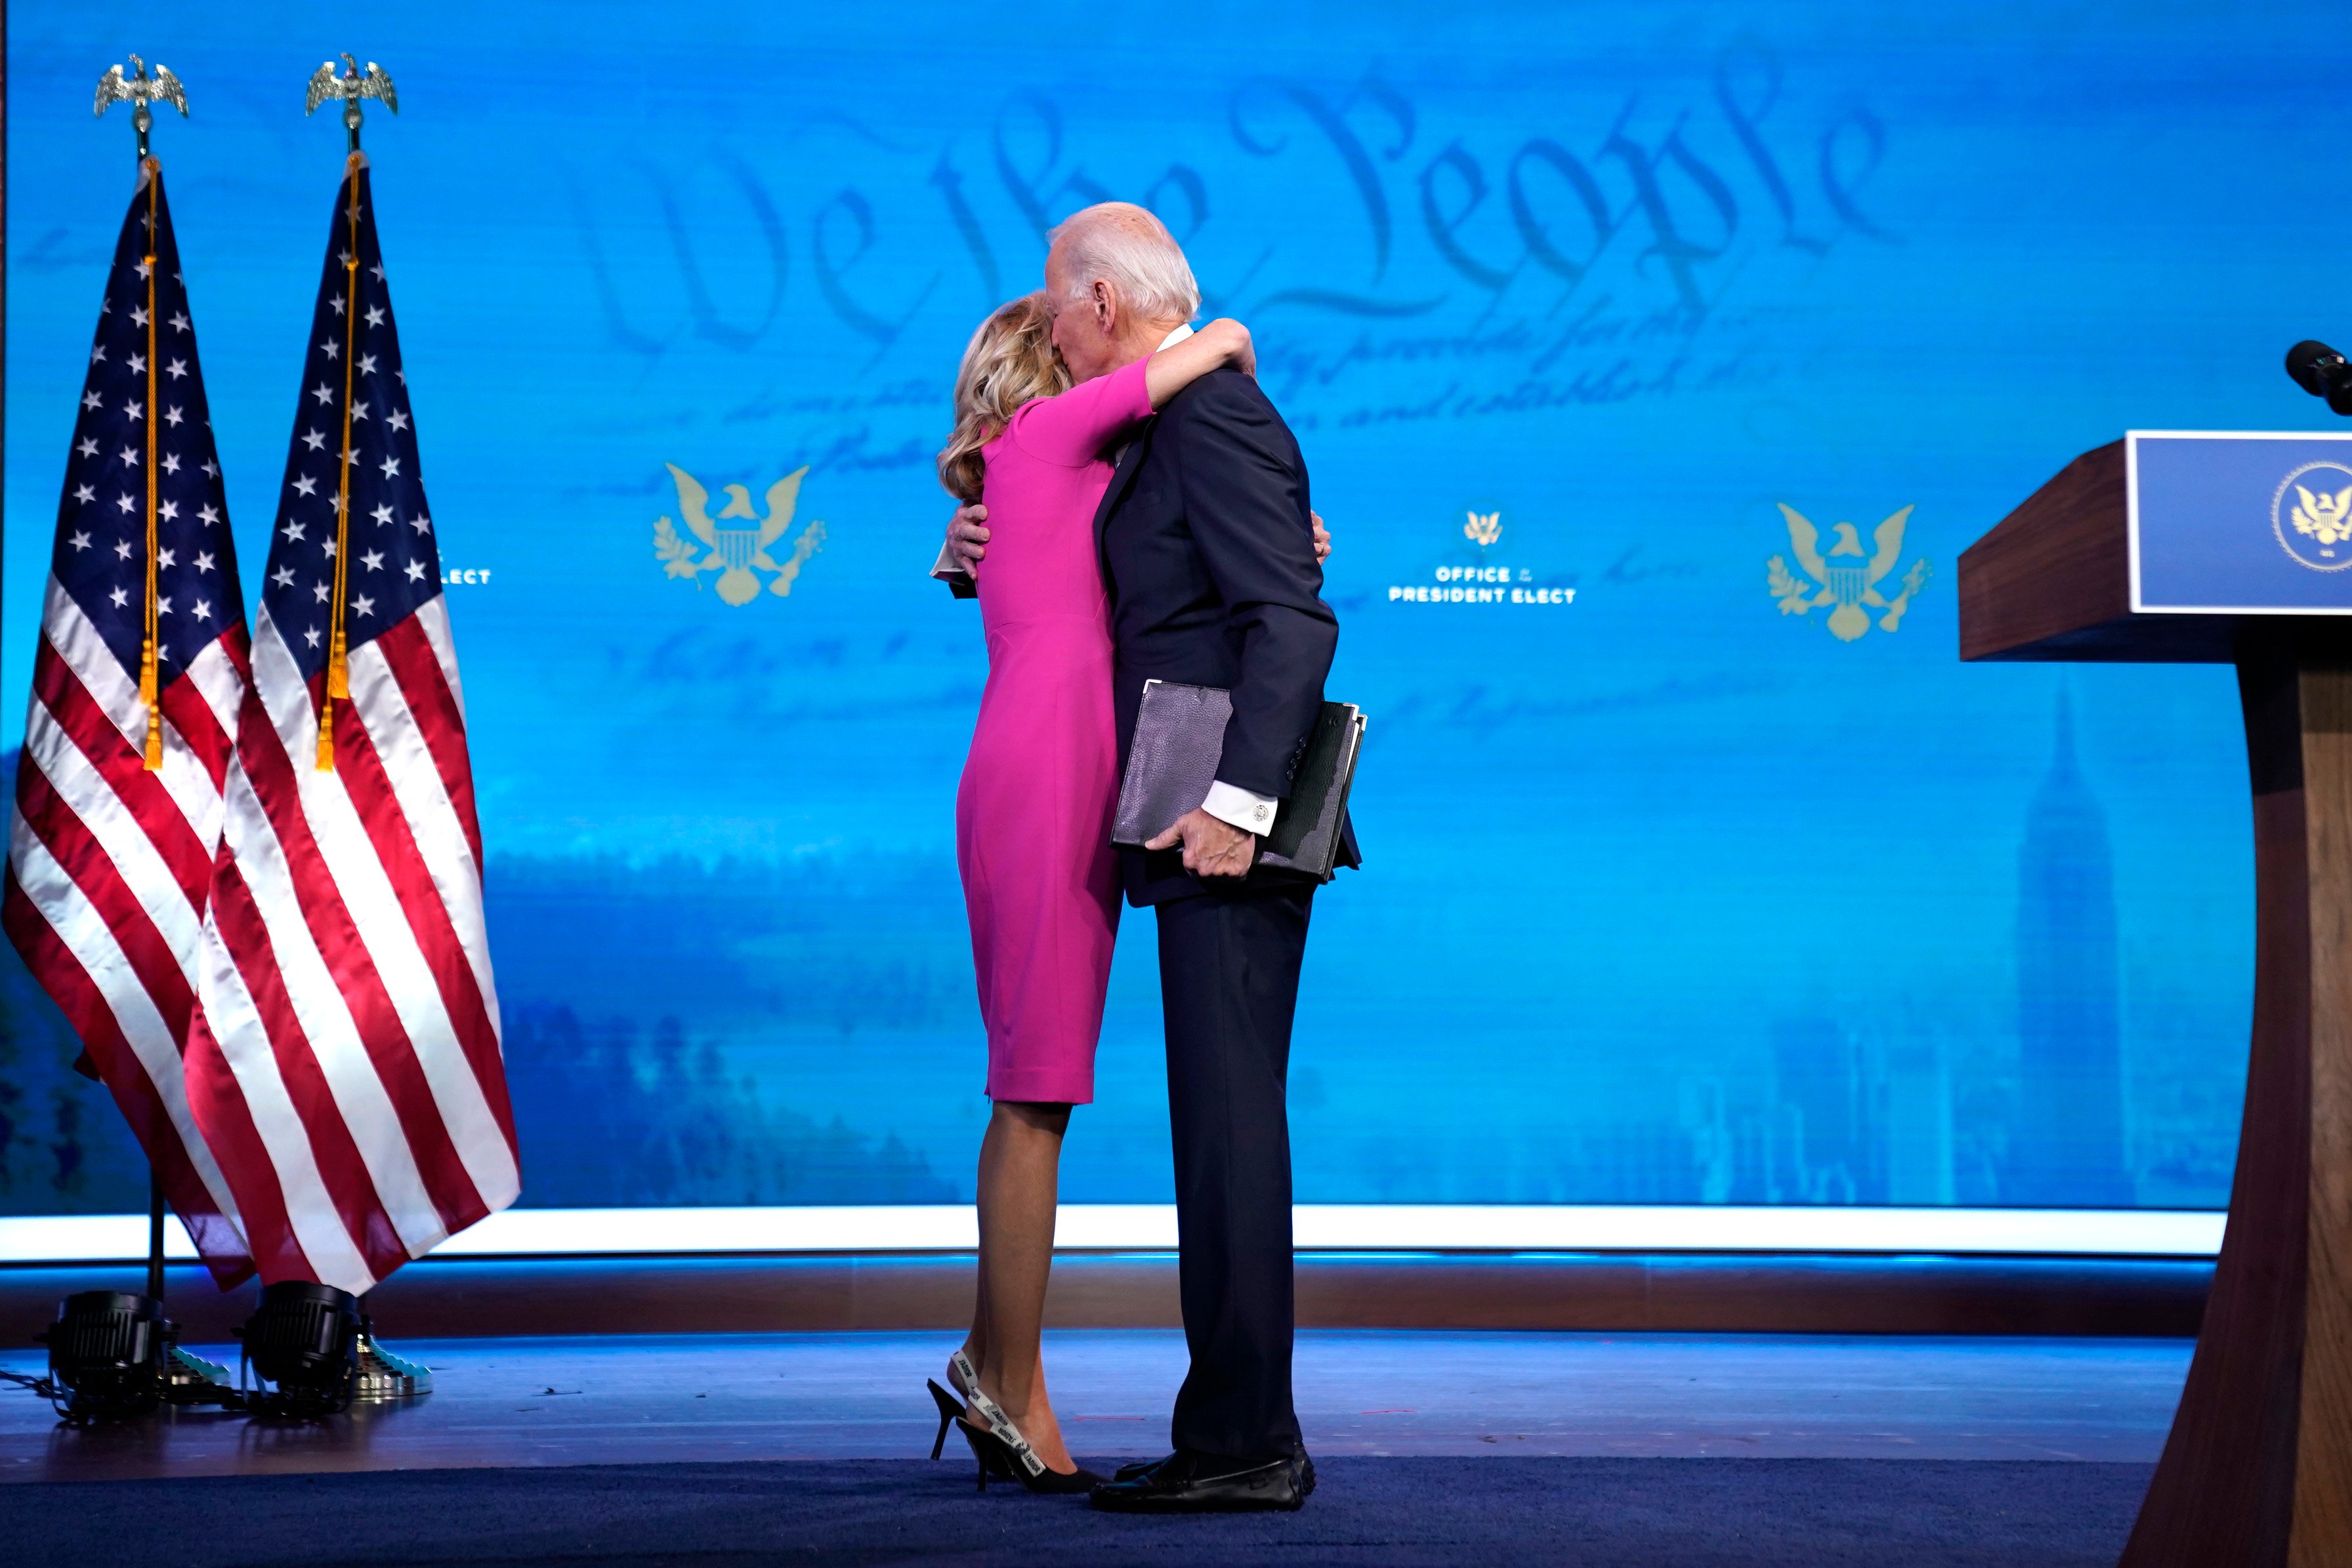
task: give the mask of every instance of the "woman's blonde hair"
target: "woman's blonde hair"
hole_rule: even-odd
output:
[[[1068,390],[1071,380],[1051,340],[1052,316],[1042,290],[999,307],[975,331],[963,356],[954,388],[955,425],[937,461],[940,482],[951,495],[970,503],[980,499],[985,472],[982,448],[1001,434],[1017,410],[1026,402]]]

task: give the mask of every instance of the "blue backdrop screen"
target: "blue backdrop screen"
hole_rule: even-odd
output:
[[[2305,429],[2326,416],[2278,373],[2281,349],[2339,319],[2350,166],[2326,133],[2351,53],[2327,7],[2072,3],[1200,6],[988,14],[941,5],[59,5],[10,7],[5,699],[22,711],[56,497],[108,249],[131,181],[129,126],[89,121],[91,84],[131,46],[182,75],[195,113],[158,127],[247,580],[263,558],[341,133],[299,112],[307,74],[345,47],[391,69],[404,112],[369,118],[379,212],[467,689],[527,1195],[535,1205],[935,1201],[971,1194],[983,1060],[952,848],[952,799],[985,668],[977,613],[924,578],[949,507],[930,471],[961,346],[991,305],[1036,286],[1050,224],[1107,195],[1149,203],[1185,244],[1214,312],[1247,320],[1338,541],[1327,588],[1344,628],[1331,688],[1372,716],[1356,809],[1368,863],[1318,900],[1291,1083],[1302,1200],[2219,1206],[2233,1152],[2251,990],[2251,858],[2242,744],[2226,669],[1965,667],[1956,658],[1956,554],[2074,455],[2133,427]],[[0,1060],[0,1208],[135,1208],[144,1182],[111,1107],[64,1071],[73,1044],[10,958]],[[1065,1198],[1152,1202],[1171,1190],[1150,919],[1123,933],[1095,1105],[1075,1121]],[[801,467],[791,589],[737,602],[684,558],[671,465],[754,497]],[[1885,608],[1824,604],[1804,540],[1859,546]]]

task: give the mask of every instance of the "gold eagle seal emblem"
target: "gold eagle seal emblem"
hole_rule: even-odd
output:
[[[2352,538],[2352,467],[2334,462],[2313,462],[2297,466],[2279,486],[2272,505],[2273,529],[2281,546],[2296,563],[2316,571],[2336,572],[2352,565],[2352,552],[2344,548]],[[2290,490],[2295,499],[2288,506]]]
[[[1871,630],[1873,610],[1883,611],[1876,623],[1887,632],[1895,632],[1911,601],[1928,579],[1931,570],[1924,556],[1914,560],[1891,595],[1882,588],[1902,553],[1905,532],[1913,506],[1906,506],[1881,522],[1873,532],[1874,549],[1864,551],[1856,525],[1843,520],[1831,526],[1832,543],[1825,553],[1820,548],[1820,529],[1795,509],[1781,502],[1793,555],[1803,578],[1791,571],[1785,558],[1775,554],[1768,560],[1768,588],[1784,615],[1807,615],[1811,609],[1834,606],[1826,619],[1829,632],[1842,642],[1853,643]]]
[[[709,512],[709,492],[697,479],[675,464],[667,464],[687,528],[704,550],[679,534],[670,517],[661,516],[655,527],[654,548],[667,578],[692,580],[699,589],[702,572],[717,570],[717,596],[727,605],[740,607],[765,591],[787,598],[803,565],[823,545],[826,524],[814,520],[796,536],[787,559],[780,562],[769,552],[791,527],[805,465],[772,485],[764,497],[765,517],[754,509],[747,486],[734,483],[721,486],[728,502],[713,517]]]

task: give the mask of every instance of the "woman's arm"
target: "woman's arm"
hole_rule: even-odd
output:
[[[1074,466],[1092,462],[1114,437],[1152,413],[1179,391],[1210,371],[1229,365],[1254,373],[1255,360],[1248,331],[1237,322],[1221,318],[1171,348],[1055,396],[1034,400],[1016,412],[1008,434],[1025,452],[1049,462]]]
[[[1211,371],[1230,366],[1255,376],[1255,354],[1250,333],[1244,325],[1228,318],[1212,321],[1175,346],[1156,351],[1149,357],[1145,388],[1152,409],[1162,408],[1174,394]]]
[[[1081,466],[1097,459],[1107,444],[1137,423],[1150,416],[1152,410],[1145,395],[1146,361],[1139,361],[1118,371],[1078,384],[1056,395],[1034,400],[1017,411],[1008,429],[1008,437],[1031,456],[1065,466]]]

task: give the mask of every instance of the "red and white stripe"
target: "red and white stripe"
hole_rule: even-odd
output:
[[[72,598],[52,577],[47,591],[10,834],[10,867],[0,922],[73,1027],[162,1176],[166,1193],[224,1288],[253,1272],[234,1185],[221,1168],[223,1136],[234,1144],[233,1116],[212,1127],[192,1103],[181,1052],[195,997],[204,923],[224,814],[224,794],[248,685],[242,628],[215,639],[160,695],[166,732],[161,772],[146,771],[142,756],[148,721],[133,672],[126,670]]]
[[[457,668],[441,595],[405,620],[349,653],[351,701],[336,703],[334,768],[315,768],[320,677],[306,683],[265,605],[256,622],[253,674],[222,790],[222,842],[193,971],[197,1005],[187,1050],[187,1101],[208,1136],[241,1126],[255,1157],[223,1160],[254,1259],[265,1281],[299,1277],[361,1292],[455,1232],[514,1201],[520,1176],[502,1064],[499,1017],[483,921],[480,852]]]

